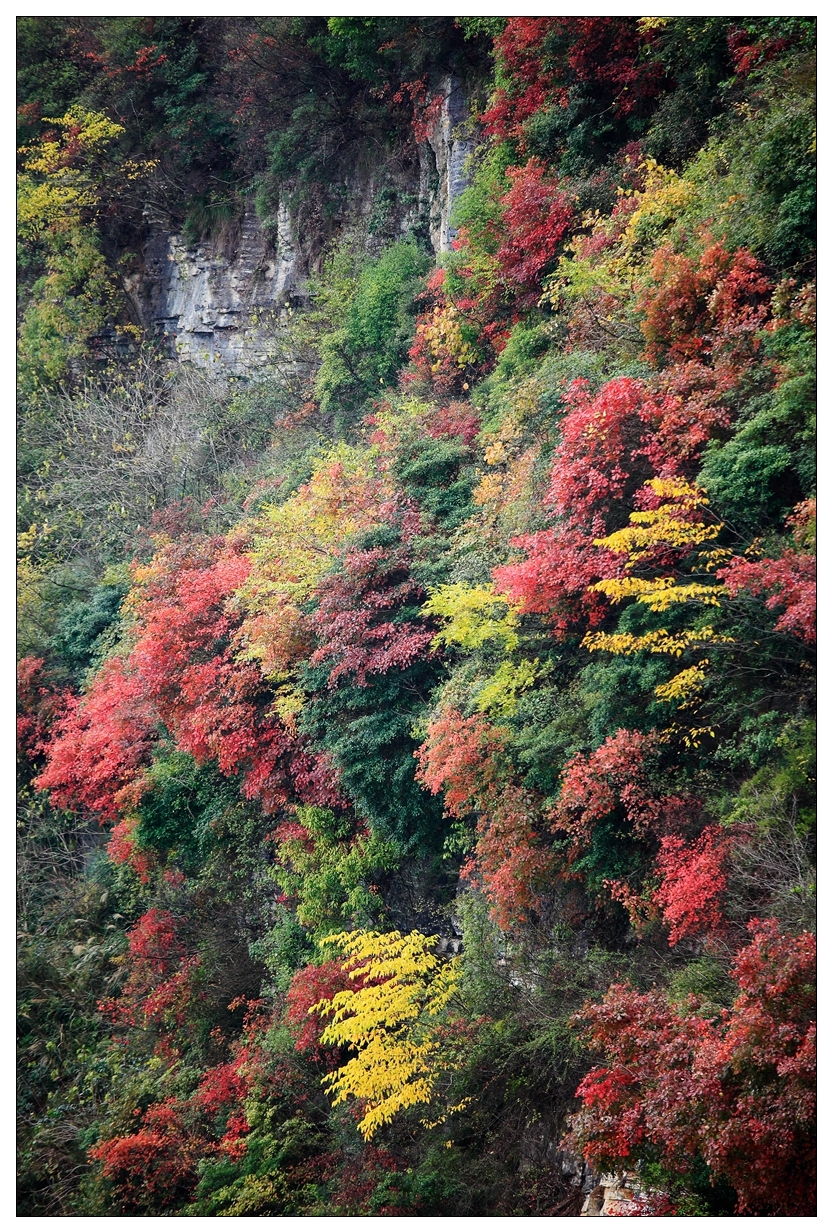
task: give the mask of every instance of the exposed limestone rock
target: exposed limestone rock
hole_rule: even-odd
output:
[[[265,229],[251,201],[238,227],[217,238],[191,245],[182,235],[171,233],[163,220],[147,209],[148,233],[142,270],[125,278],[124,287],[139,323],[152,335],[168,338],[172,351],[183,360],[240,374],[250,373],[268,362],[280,322],[288,307],[303,301],[308,270],[305,252],[312,246],[298,242],[295,222],[283,207]],[[419,218],[428,219],[431,241],[436,252],[449,251],[454,234],[449,222],[453,204],[467,185],[466,164],[474,144],[457,131],[468,116],[462,84],[450,77],[442,81],[443,102],[435,125],[419,148],[418,182],[398,196],[416,203],[400,210],[397,225],[404,234]],[[379,186],[372,177],[365,183],[352,186],[349,194],[358,218],[370,215]]]
[[[432,243],[436,253],[450,251],[456,232],[450,225],[450,217],[454,204],[469,182],[467,165],[475,144],[460,131],[468,117],[467,103],[461,83],[456,78],[448,77],[442,80],[440,87],[443,94],[443,102],[436,124],[428,135],[428,144],[435,161],[436,186],[431,198],[430,231]]]
[[[640,1186],[636,1173],[625,1172],[617,1175],[609,1174],[591,1178],[597,1182],[587,1193],[579,1215],[583,1217],[633,1216],[644,1213],[643,1208],[644,1193]]]
[[[264,231],[252,205],[246,209],[233,250],[223,252],[220,244],[211,241],[189,246],[181,235],[170,234],[159,221],[150,216],[143,271],[125,280],[125,287],[141,323],[153,334],[167,336],[180,359],[240,372],[259,366],[268,359],[277,321],[288,305],[296,283],[296,265],[291,223],[284,211],[280,219],[276,243]]]

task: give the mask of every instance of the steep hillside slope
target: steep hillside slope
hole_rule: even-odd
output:
[[[809,1215],[814,1214],[815,590],[815,32],[812,18],[45,18],[20,18],[20,1125],[20,1215],[134,1216]]]

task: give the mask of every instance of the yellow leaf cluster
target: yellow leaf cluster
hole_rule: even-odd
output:
[[[433,359],[431,370],[438,373],[445,358],[451,358],[460,369],[477,362],[479,358],[477,351],[464,337],[459,312],[453,302],[435,306],[428,319],[417,326],[417,332],[424,340]]]
[[[672,577],[650,579],[632,578],[608,579],[592,585],[589,589],[605,594],[615,604],[626,598],[634,598],[654,612],[665,612],[671,604],[696,602],[712,606],[720,606],[718,595],[725,594],[725,587],[718,585],[710,585],[694,582],[679,586]]]
[[[515,451],[512,447],[522,439],[522,431],[516,415],[508,414],[500,424],[498,430],[485,436],[485,440],[483,454],[485,462],[490,466],[505,464]]]
[[[603,650],[620,655],[629,655],[644,651],[680,657],[684,651],[693,646],[712,644],[724,644],[732,642],[732,638],[717,634],[712,626],[705,626],[697,630],[684,630],[677,633],[671,633],[664,629],[655,630],[642,635],[635,635],[627,633],[589,633],[583,638],[582,645],[591,651]]]
[[[677,701],[683,706],[689,705],[699,697],[703,685],[706,678],[704,668],[709,665],[709,659],[704,659],[697,664],[680,672],[669,681],[656,687],[655,693],[659,700],[670,702]]]
[[[535,480],[535,474],[541,451],[540,441],[528,444],[522,425],[525,413],[533,414],[539,402],[539,390],[535,381],[529,379],[513,392],[512,410],[501,420],[498,429],[481,434],[484,460],[489,469],[477,472],[478,483],[471,496],[482,512],[473,524],[479,537],[495,534],[504,541],[528,531],[530,510],[536,507],[538,499]]]
[[[603,579],[590,587],[616,603],[631,598],[656,613],[664,613],[673,605],[688,604],[717,607],[726,591],[724,586],[699,582],[692,574],[682,583],[670,576],[645,578],[629,574],[633,567],[651,556],[657,547],[692,548],[717,537],[723,525],[694,520],[708,504],[707,494],[696,485],[679,478],[663,479],[655,478],[647,482],[663,502],[657,509],[632,512],[627,527],[595,541],[596,545],[627,556],[625,567],[629,576]],[[625,633],[589,633],[582,644],[591,651],[602,650],[618,655],[630,655],[645,651],[679,658],[692,647],[730,643],[732,638],[718,634],[711,625],[671,633],[663,628],[640,635]],[[685,668],[654,691],[661,701],[676,701],[680,708],[693,707],[700,696],[709,660]],[[709,573],[732,554],[725,549],[711,548],[696,553],[697,565]]]
[[[630,217],[621,244],[625,252],[630,252],[643,242],[654,243],[663,230],[691,208],[698,196],[698,190],[691,181],[682,179],[676,172],[659,164],[653,158],[646,158],[640,166],[645,175],[644,189],[635,195],[639,204]]]
[[[706,572],[711,572],[732,558],[733,552],[727,548],[715,548],[697,553],[697,560]]]
[[[689,515],[708,505],[708,499],[703,490],[683,480],[654,479],[648,481],[646,486],[652,487],[658,496],[668,501],[654,510],[638,511],[631,513],[628,526],[602,539],[595,540],[596,546],[602,546],[615,553],[627,554],[627,570],[650,554],[656,547],[665,545],[678,548],[693,546],[716,538],[722,529],[722,524],[715,523],[707,524],[690,521]]]
[[[252,523],[251,573],[234,600],[248,612],[242,628],[242,658],[258,660],[265,676],[278,686],[277,713],[293,713],[300,700],[287,673],[305,652],[301,609],[333,562],[346,537],[378,524],[380,500],[392,493],[383,475],[379,475],[375,452],[339,443],[321,459],[310,480],[281,505],[267,506]]]
[[[490,677],[477,696],[477,710],[481,712],[495,711],[502,716],[508,716],[516,710],[518,695],[533,685],[539,671],[539,659],[533,661],[525,660],[516,665],[509,662],[502,663],[495,673]]]
[[[445,627],[435,636],[434,645],[455,644],[469,650],[477,648],[492,639],[501,641],[507,652],[518,646],[519,615],[506,598],[496,593],[491,586],[470,586],[464,583],[451,583],[430,591],[430,599],[422,606],[422,614],[440,618],[446,622]]]
[[[87,157],[98,155],[109,146],[110,142],[123,133],[123,126],[111,120],[103,113],[90,111],[76,103],[60,118],[45,118],[44,122],[66,131],[74,148]],[[65,159],[68,142],[67,138],[42,142],[35,146],[24,147],[24,152],[32,155],[24,164],[26,170],[52,174],[65,169]]]
[[[446,1008],[458,985],[460,959],[440,960],[433,951],[437,940],[414,931],[407,935],[396,932],[384,934],[359,930],[326,937],[324,942],[338,946],[345,960],[342,967],[352,980],[362,977],[367,981],[363,987],[341,991],[311,1007],[310,1012],[332,1017],[321,1035],[321,1043],[347,1046],[356,1052],[347,1063],[323,1079],[336,1106],[352,1096],[363,1103],[364,1114],[358,1128],[367,1141],[400,1110],[432,1101],[439,1062],[439,1046],[431,1033],[431,1022]]]
[[[714,728],[709,726],[693,727],[681,727],[675,724],[661,732],[661,742],[681,741],[688,748],[699,748],[702,736],[715,737]]]
[[[88,166],[90,161],[100,156],[123,131],[123,127],[101,113],[91,112],[76,105],[62,117],[46,121],[66,131],[59,138],[24,148],[24,172],[18,179],[18,228],[22,238],[32,239],[46,228],[60,225],[64,230],[81,226],[82,212],[97,206],[98,192]],[[69,157],[70,142],[74,150],[71,161]]]
[[[666,17],[641,17],[636,20],[639,32],[643,34],[652,30],[661,28],[667,25],[670,19]]]

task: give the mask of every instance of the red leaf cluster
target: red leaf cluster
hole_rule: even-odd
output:
[[[522,536],[511,542],[526,551],[526,561],[497,568],[493,574],[498,587],[526,610],[548,615],[557,633],[566,633],[573,624],[596,626],[608,611],[606,600],[586,588],[602,577],[617,577],[623,567],[621,559],[593,541],[626,522],[634,493],[650,473],[645,454],[650,440],[647,424],[661,419],[663,407],[650,397],[643,382],[630,378],[611,380],[594,396],[586,380],[575,380],[563,396],[566,413],[561,422],[561,441],[555,453],[545,504],[558,523],[551,529]]]
[[[99,1143],[89,1154],[101,1163],[103,1175],[110,1181],[125,1212],[132,1214],[178,1207],[192,1198],[199,1176],[199,1162],[220,1154],[236,1160],[245,1155],[249,1130],[244,1104],[251,1095],[261,1096],[267,1091],[300,1110],[308,1098],[308,1077],[266,1042],[267,1033],[275,1024],[274,1015],[264,1012],[262,1002],[237,999],[228,1008],[246,1007],[242,1035],[231,1044],[229,1060],[205,1070],[190,1097],[171,1097],[151,1105],[143,1115],[138,1108],[133,1115],[142,1119],[137,1131]],[[176,948],[172,922],[166,912],[149,913],[131,934],[131,947],[136,963],[149,962],[165,967]],[[155,1053],[178,1065],[179,1056],[168,1035],[163,1034]],[[158,1029],[170,1031],[170,1024],[159,1024]]]
[[[497,251],[496,258],[502,276],[512,290],[518,293],[517,307],[533,307],[541,291],[543,275],[550,269],[569,231],[574,215],[574,204],[569,194],[547,175],[546,165],[539,158],[532,158],[522,167],[509,167],[506,173],[512,185],[502,198],[504,238]]]
[[[500,140],[513,139],[522,151],[525,146],[524,123],[540,111],[568,105],[573,87],[590,87],[590,93],[619,117],[637,113],[660,92],[665,82],[665,72],[659,60],[643,56],[643,46],[653,40],[653,31],[640,32],[635,17],[518,17],[509,19],[502,34],[494,42],[501,81],[490,107],[483,117],[487,132]]]
[[[198,955],[186,953],[171,912],[154,907],[145,912],[128,934],[128,974],[120,997],[102,1002],[99,1007],[118,1026],[147,1028],[154,1024],[175,1038],[178,1029],[187,1028],[201,999],[201,961]]]
[[[746,29],[736,27],[729,31],[727,41],[737,76],[744,77],[777,55],[789,45],[791,40],[787,37],[755,39]]]
[[[314,1060],[323,1060],[334,1066],[339,1063],[339,1049],[323,1049],[319,1042],[320,1036],[325,1024],[319,1014],[309,1014],[309,1008],[325,998],[331,999],[336,993],[344,990],[362,988],[365,982],[361,976],[351,979],[345,970],[342,959],[332,959],[317,965],[308,965],[296,971],[286,995],[286,1017],[295,1037],[295,1052],[308,1053]]]
[[[287,799],[293,784],[310,803],[330,804],[338,801],[333,769],[326,760],[313,754],[269,712],[273,698],[255,665],[237,660],[233,641],[241,618],[228,610],[227,599],[244,579],[250,566],[246,558],[217,539],[162,544],[150,568],[139,572],[140,589],[134,597],[138,636],[127,659],[110,659],[96,678],[88,694],[72,707],[51,747],[48,765],[37,781],[39,788],[51,791],[54,803],[70,808],[87,808],[115,821],[121,808],[135,805],[142,794],[142,772],[149,762],[155,741],[165,730],[200,763],[214,758],[223,774],[241,776],[243,793],[270,810]]]
[[[330,687],[348,673],[360,687],[366,686],[368,674],[383,674],[395,667],[405,668],[417,659],[427,657],[434,633],[418,621],[397,619],[397,614],[405,606],[416,606],[424,599],[424,591],[409,575],[409,556],[404,548],[392,549],[378,547],[346,553],[338,572],[327,575],[317,590],[319,605],[311,621],[319,643],[310,658],[311,663],[334,663],[328,678]]]
[[[482,116],[486,133],[502,140],[509,138],[522,141],[522,129],[524,122],[548,105],[555,103],[566,106],[568,93],[556,83],[554,75],[543,67],[543,44],[553,19],[545,17],[520,17],[509,19],[503,32],[495,41],[495,52],[508,82],[498,88],[491,106]]]
[[[460,437],[466,445],[472,445],[480,431],[481,423],[480,412],[468,403],[455,401],[431,411],[426,421],[426,430],[433,439]]]
[[[815,645],[816,639],[816,613],[817,597],[816,560],[814,556],[787,549],[778,559],[765,558],[757,560],[736,557],[716,573],[733,597],[744,591],[756,596],[766,596],[766,607],[773,612],[783,608],[773,627],[778,631],[791,634],[807,644]]]
[[[656,250],[651,263],[652,285],[642,292],[637,306],[643,313],[642,330],[647,343],[646,356],[652,363],[698,360],[703,354],[715,361],[728,355],[736,365],[741,351],[753,351],[755,337],[769,316],[772,285],[764,275],[761,263],[746,249],[728,250],[722,241],[705,248],[698,262],[666,245]]]
[[[102,1173],[111,1183],[124,1212],[133,1214],[148,1210],[175,1208],[191,1195],[198,1178],[197,1170],[199,1161],[205,1154],[205,1144],[202,1138],[188,1131],[173,1108],[157,1105],[145,1117],[148,1126],[135,1133],[108,1140],[91,1149],[89,1153],[91,1158],[100,1162]]]
[[[620,809],[624,820],[636,836],[644,837],[650,832],[677,825],[681,812],[692,805],[680,797],[663,795],[657,791],[649,760],[658,749],[658,735],[654,732],[646,734],[620,729],[590,754],[576,754],[565,764],[560,798],[552,816],[555,826],[572,836],[579,848],[590,841],[594,824]]]
[[[479,715],[466,718],[451,708],[429,726],[427,739],[417,752],[419,767],[417,778],[435,794],[443,791],[448,814],[460,818],[476,813],[477,844],[474,857],[465,862],[462,875],[479,882],[492,905],[492,914],[501,928],[525,919],[529,911],[540,910],[539,894],[551,870],[551,855],[541,844],[535,826],[540,814],[539,803],[531,792],[511,782],[503,757],[503,735]]]
[[[574,629],[598,626],[609,610],[606,599],[587,588],[600,579],[620,576],[624,566],[622,557],[596,545],[595,540],[626,524],[633,506],[647,506],[655,495],[643,485],[650,476],[673,477],[694,460],[715,428],[728,422],[727,412],[718,400],[723,389],[708,368],[692,363],[671,369],[674,380],[664,379],[662,393],[653,392],[642,380],[626,377],[610,380],[593,395],[587,380],[574,380],[562,397],[566,412],[560,423],[561,440],[555,452],[544,504],[556,523],[549,529],[515,538],[512,545],[525,551],[526,559],[499,567],[492,572],[499,589],[525,610],[547,616],[556,634],[562,636]]]
[[[607,1066],[594,1068],[577,1089],[584,1106],[573,1119],[572,1139],[594,1168],[619,1170],[622,1162],[658,1156],[667,1165],[686,1175],[692,1159],[701,1154],[714,1174],[726,1178],[738,1193],[738,1214],[777,1216],[814,1214],[815,1025],[813,1019],[816,944],[810,934],[783,935],[774,919],[749,924],[752,940],[736,957],[731,973],[741,990],[733,1006],[716,1019],[697,1016],[695,999],[685,1011],[671,1009],[658,989],[642,995],[626,984],[610,987],[601,1005],[585,1006],[579,1017],[591,1045],[607,1054]]]
[[[727,883],[727,863],[730,852],[730,842],[726,832],[715,826],[708,826],[691,845],[676,836],[664,836],[655,866],[663,881],[653,896],[655,902],[663,908],[664,922],[670,926],[668,941],[674,947],[682,938],[723,931],[724,923],[721,906]]]
[[[108,857],[116,864],[127,864],[145,885],[149,880],[149,875],[154,862],[152,853],[140,847],[135,833],[138,821],[135,816],[128,816],[113,826],[107,846]],[[169,869],[165,877],[173,875]]]
[[[613,98],[613,107],[618,115],[625,116],[640,110],[646,102],[657,95],[665,81],[665,71],[657,57],[644,56],[644,48],[653,41],[655,31],[649,30],[641,31],[633,18],[619,17],[588,17],[584,18],[560,19],[561,36],[569,39],[569,65],[578,81],[597,88],[605,86]]]
[[[50,791],[54,805],[59,807],[91,810],[107,820],[117,820],[120,808],[134,794],[132,789],[148,761],[158,733],[158,717],[139,674],[130,670],[130,664],[113,658],[104,665],[87,695],[73,701],[63,719],[57,724],[46,767],[35,782],[39,789]]]
[[[38,762],[47,751],[53,730],[72,702],[70,691],[56,687],[44,673],[44,659],[24,656],[17,664],[17,741],[20,755],[32,763]]]

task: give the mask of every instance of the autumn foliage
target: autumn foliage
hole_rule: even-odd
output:
[[[38,782],[58,803],[84,805],[114,820],[120,805],[137,803],[142,791],[142,770],[147,766],[155,740],[166,730],[199,763],[214,759],[223,775],[241,775],[243,793],[271,807],[286,797],[292,767],[312,797],[323,803],[336,798],[331,768],[309,755],[283,725],[268,714],[270,700],[257,667],[235,660],[232,641],[240,620],[226,611],[225,601],[246,577],[250,564],[238,553],[226,553],[218,542],[209,542],[163,546],[150,567],[138,573],[135,606],[140,633],[127,659],[112,659],[98,677],[91,693],[77,703],[63,725],[49,767]]]
[[[533,304],[542,286],[542,276],[551,266],[570,229],[574,210],[569,195],[554,182],[545,180],[545,166],[540,160],[532,159],[524,166],[507,169],[511,186],[503,198],[503,220],[506,236],[497,251],[496,258],[504,277],[511,287],[520,293],[517,302],[520,306]]]
[[[22,1149],[26,1215],[154,1217],[572,1217],[582,1210],[581,1161],[606,1182],[627,1173],[627,1216],[804,1217],[813,1214],[816,570],[813,19],[704,17],[22,18],[21,204],[23,431],[19,697]],[[156,276],[129,235],[165,217],[190,252],[232,277],[256,226],[284,273],[295,234],[304,282],[192,365],[143,337],[118,289]],[[231,352],[246,376],[222,371]]]
[[[504,778],[500,762],[504,749],[503,734],[480,717],[465,718],[451,709],[429,727],[428,738],[419,751],[419,779],[434,793],[444,790],[445,805],[450,815],[462,819],[474,812],[477,816],[476,856],[465,864],[463,873],[479,882],[493,906],[494,916],[503,927],[539,907],[539,894],[551,861],[535,832],[538,809],[532,795]]]
[[[623,984],[610,989],[601,1005],[586,1007],[580,1018],[594,1047],[606,1053],[607,1067],[592,1069],[577,1090],[584,1103],[573,1121],[573,1138],[594,1167],[613,1169],[652,1152],[683,1173],[697,1154],[703,1156],[715,1175],[727,1178],[737,1191],[740,1214],[780,1216],[813,1210],[815,1182],[810,1160],[811,1125],[814,1113],[815,1025],[812,1018],[815,942],[808,933],[795,938],[781,933],[775,920],[751,922],[751,942],[736,955],[732,972],[740,991],[732,1007],[715,1019],[697,1012],[696,1002],[675,1010],[658,991],[642,994]]]

